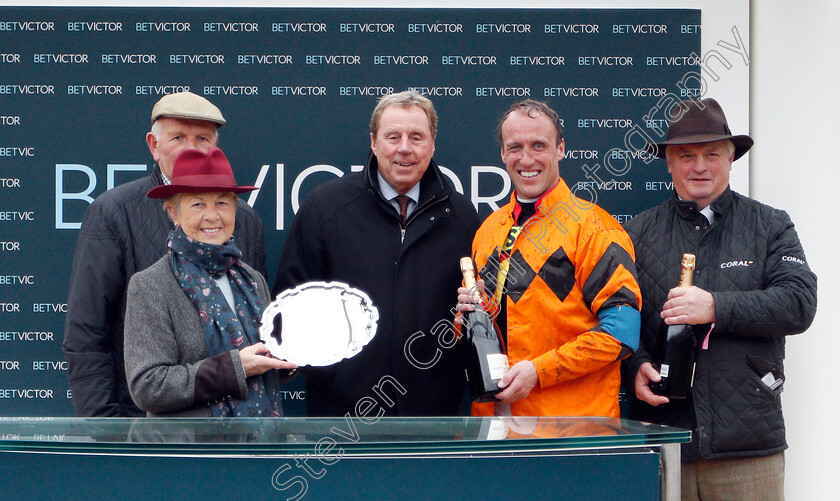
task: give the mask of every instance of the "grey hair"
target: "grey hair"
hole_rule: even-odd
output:
[[[177,214],[179,210],[179,206],[182,199],[185,194],[184,192],[179,192],[181,193],[176,193],[167,198],[163,202],[163,209],[169,217],[174,222],[170,213],[168,209],[172,207],[174,212]],[[231,191],[232,192],[222,192],[230,195],[236,203],[238,196],[235,192]]]
[[[160,141],[160,135],[162,131],[162,126],[160,122],[160,118],[169,118],[162,116],[152,124],[150,132],[152,133],[156,140]],[[215,132],[215,135],[214,139],[218,140],[219,137],[218,126],[214,128]]]
[[[372,113],[369,126],[371,135],[375,137],[378,131],[381,116],[385,109],[390,106],[398,106],[404,108],[408,108],[412,106],[418,106],[424,111],[428,119],[431,128],[432,136],[436,137],[438,121],[438,117],[433,104],[428,98],[413,90],[409,90],[393,94],[388,94],[381,97],[378,101]]]
[[[168,211],[169,207],[173,207],[173,209],[177,214],[180,202],[183,197],[183,193],[176,193],[171,196],[165,199],[163,203],[163,209],[172,221],[172,214]]]

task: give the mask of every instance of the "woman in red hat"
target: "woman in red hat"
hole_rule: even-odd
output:
[[[147,197],[165,200],[163,205],[175,226],[169,237],[167,255],[147,269],[134,275],[129,283],[125,325],[125,361],[128,386],[134,402],[149,415],[258,417],[282,415],[279,385],[282,371],[286,377],[296,371],[294,364],[271,357],[259,338],[258,330],[263,309],[270,298],[264,277],[241,261],[233,237],[238,194],[256,189],[251,186],[237,186],[228,160],[220,149],[214,148],[207,153],[187,149],[176,158],[170,184],[158,186],[148,192]]]

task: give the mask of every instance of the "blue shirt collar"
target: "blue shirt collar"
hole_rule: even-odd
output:
[[[390,201],[400,194],[383,178],[381,174],[377,171],[377,176],[380,192],[385,199]],[[407,196],[416,204],[419,200],[420,191],[419,182],[410,189],[404,194]]]

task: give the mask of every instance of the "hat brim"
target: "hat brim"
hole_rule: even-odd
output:
[[[735,148],[733,160],[737,160],[747,153],[754,144],[752,138],[747,135],[729,135],[707,134],[689,134],[658,143],[646,143],[646,150],[655,157],[665,159],[666,157],[666,145],[699,144],[727,140],[731,140]]]
[[[151,189],[147,194],[147,198],[158,199],[165,199],[179,193],[198,193],[221,192],[233,192],[239,194],[256,190],[259,188],[252,186],[196,186],[188,185],[170,184],[168,185],[161,185]]]
[[[225,119],[220,115],[204,113],[171,112],[164,111],[152,116],[152,124],[160,118],[173,118],[183,120],[203,121],[213,123],[219,128],[226,124]]]

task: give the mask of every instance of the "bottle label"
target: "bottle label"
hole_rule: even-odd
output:
[[[507,356],[504,354],[489,354],[486,355],[488,363],[490,377],[494,380],[500,379],[509,371],[509,364]]]
[[[669,365],[667,364],[662,364],[659,372],[661,377],[666,378],[668,377],[669,373]]]

